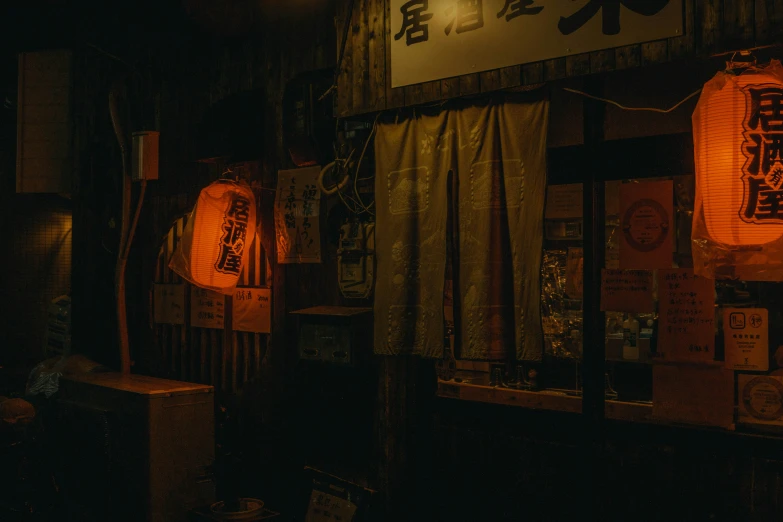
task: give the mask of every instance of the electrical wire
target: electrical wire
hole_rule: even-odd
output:
[[[632,111],[644,111],[660,113],[669,113],[675,110],[689,100],[694,97],[700,94],[701,89],[697,90],[690,94],[670,108],[665,109],[646,107],[630,107],[623,105],[618,102],[608,99],[592,95],[576,89],[568,88],[563,88],[563,90],[569,92],[581,95],[588,98],[613,105],[623,110]]]
[[[667,109],[663,109],[646,107],[630,107],[623,105],[618,102],[592,95],[576,89],[568,88],[563,88],[563,90],[569,92],[581,95],[588,98],[613,105],[623,110],[632,111],[646,111],[666,114],[675,110],[683,104],[700,93],[701,89],[697,90],[690,94],[673,106]],[[776,48],[782,45],[777,43],[769,45],[759,46],[747,49],[741,50],[728,51],[711,55],[711,57],[718,57],[732,55],[732,60],[728,63],[734,63],[733,58],[738,54],[745,56],[749,55],[754,51],[772,48]],[[746,67],[752,67],[755,63],[746,65]]]
[[[365,141],[359,158],[356,165],[353,169],[353,175],[348,171],[344,178],[337,182],[335,186],[328,188],[324,187],[323,180],[325,174],[329,169],[333,172],[343,170],[351,170],[350,161],[357,149],[352,149],[349,154],[347,159],[342,159],[338,157],[331,163],[322,169],[317,179],[317,183],[321,191],[326,195],[332,195],[336,193],[345,207],[352,213],[358,215],[366,214],[375,215],[371,209],[374,205],[374,201],[366,205],[358,190],[358,182],[367,179],[372,179],[372,176],[361,178],[359,176],[361,165],[366,154],[369,144],[372,140],[377,128],[377,122],[382,113],[378,113],[374,121],[371,129]],[[347,183],[353,176],[353,196],[341,190],[347,185]],[[335,154],[337,156],[337,150],[334,146]]]
[[[370,210],[374,204],[374,200],[369,206],[365,205],[358,191],[359,171],[360,173],[361,164],[366,153],[367,148],[375,133],[377,128],[377,123],[382,113],[378,113],[373,121],[373,125],[367,138],[364,145],[355,170],[354,181],[354,193],[363,210],[373,216],[376,215]]]

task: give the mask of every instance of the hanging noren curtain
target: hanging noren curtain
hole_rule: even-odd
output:
[[[375,295],[375,352],[381,354],[413,353],[427,357],[441,357],[443,350],[443,292],[446,258],[446,223],[449,204],[448,176],[451,171],[457,180],[457,206],[455,214],[458,235],[459,277],[454,286],[460,300],[460,358],[502,360],[515,348],[517,360],[539,360],[542,355],[539,278],[546,176],[545,160],[548,113],[548,101],[520,102],[507,99],[463,106],[430,115],[417,113],[409,118],[379,124],[375,140],[376,156],[376,225],[377,281]]]

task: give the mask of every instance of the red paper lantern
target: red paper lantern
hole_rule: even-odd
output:
[[[245,266],[250,246],[255,238],[256,225],[255,208],[255,198],[249,185],[221,179],[202,190],[177,250],[169,265],[174,271],[197,286],[229,294],[236,286],[243,267]]]
[[[783,68],[778,60],[765,67],[752,67],[738,75],[728,72],[719,73],[705,85],[692,118],[694,137],[696,177],[696,201],[693,240],[709,243],[706,247],[727,250],[764,246],[783,237]],[[704,249],[704,244],[695,246]]]

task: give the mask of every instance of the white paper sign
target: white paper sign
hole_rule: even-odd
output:
[[[278,263],[321,263],[320,219],[320,206],[321,192],[317,182],[321,167],[315,167],[279,171],[275,209],[275,221]]]
[[[196,287],[192,287],[191,294],[191,327],[219,329],[223,329],[225,322],[224,312],[225,300],[225,295],[212,291]]]
[[[233,304],[232,317],[232,330],[237,331],[260,333],[271,333],[271,289],[267,288],[237,288],[234,293],[232,304]]]
[[[769,367],[769,350],[768,333],[769,329],[768,316],[768,310],[757,308],[724,308],[723,313],[723,325],[725,349],[725,367],[729,369],[757,371],[767,371]]]
[[[547,196],[545,214],[546,219],[583,219],[583,187],[580,182],[579,184],[552,185],[547,185]]]
[[[154,284],[153,304],[154,318],[154,322],[158,324],[169,324],[180,325],[184,324],[185,297],[184,284]]]
[[[636,0],[632,1],[572,0],[390,0],[390,31],[392,87],[396,87],[538,61],[683,35],[683,0]]]

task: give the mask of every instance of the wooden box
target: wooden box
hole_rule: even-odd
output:
[[[160,379],[138,375],[124,375],[116,373],[89,373],[76,376],[62,377],[60,385],[60,405],[64,412],[80,410],[80,419],[88,419],[84,411],[107,418],[106,440],[96,440],[95,444],[107,444],[109,464],[105,479],[111,485],[113,512],[110,517],[116,521],[178,522],[187,520],[188,509],[214,502],[215,490],[212,469],[214,458],[214,395],[212,386]],[[75,436],[80,437],[78,423],[71,423]],[[78,479],[79,470],[75,469],[65,473]]]

